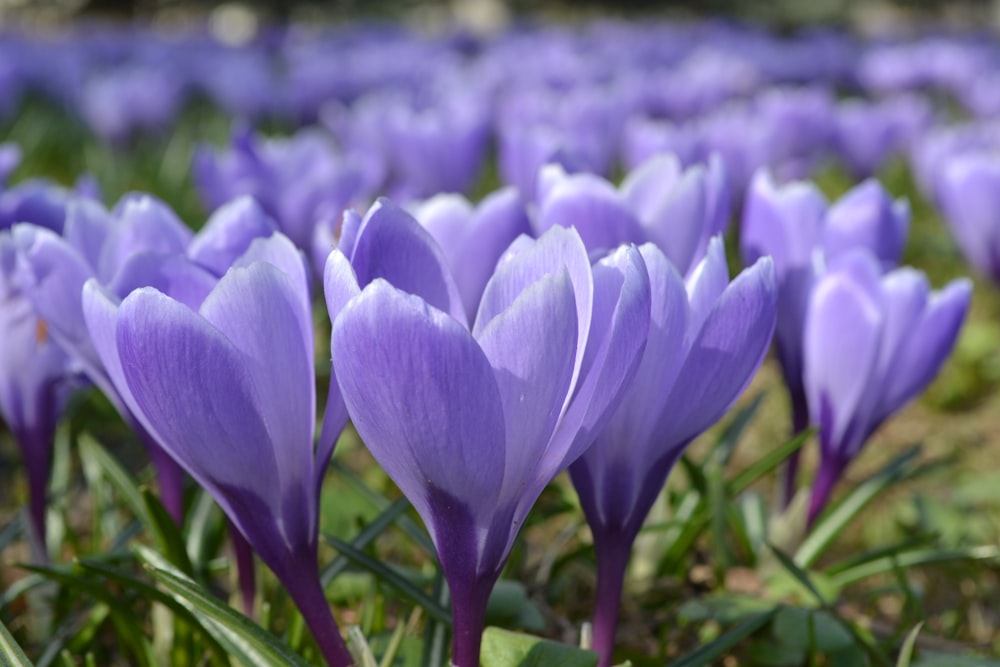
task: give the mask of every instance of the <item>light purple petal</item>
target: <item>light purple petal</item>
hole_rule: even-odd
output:
[[[571,227],[576,229],[588,250],[592,251],[613,249],[624,243],[640,243],[646,239],[638,221],[618,192],[607,181],[591,174],[573,174],[551,188],[540,204],[537,219],[537,230],[540,235],[554,226]]]
[[[340,388],[356,429],[376,459],[413,504],[433,532],[439,537],[448,527],[434,525],[435,503],[444,499],[467,506],[477,525],[488,526],[500,493],[506,456],[504,420],[500,395],[488,360],[462,323],[378,279],[343,309],[333,325],[332,346]]]
[[[504,482],[501,503],[514,502],[535,489],[526,490],[540,464],[540,459],[561,414],[574,372],[578,336],[575,297],[569,276],[565,270],[558,274],[545,276],[524,290],[506,310],[495,317],[476,337],[493,369],[503,406],[507,447]]]
[[[849,191],[829,208],[823,235],[823,245],[828,258],[834,258],[853,248],[861,247],[869,249],[888,267],[898,263],[905,245],[909,214],[908,207],[902,202],[894,202],[877,180],[867,180]]]
[[[887,376],[888,381],[880,398],[876,420],[881,420],[910,400],[932,380],[953,348],[970,305],[972,286],[968,280],[956,280],[939,292],[931,296],[919,321],[915,323],[897,352]]]
[[[183,255],[169,255],[144,252],[129,257],[111,282],[106,286],[121,299],[140,287],[152,287],[193,309],[197,309],[217,283],[217,277]]]
[[[429,233],[405,211],[383,198],[370,208],[359,231],[353,253],[350,257],[360,285],[365,286],[377,278],[383,278],[398,288],[421,297],[434,307],[450,314],[460,321],[466,321],[464,308],[446,259]]]
[[[575,383],[582,363],[591,324],[594,292],[593,276],[584,245],[576,231],[556,226],[533,243],[520,245],[516,253],[508,252],[506,259],[501,261],[485,289],[473,328],[473,334],[477,338],[494,317],[507,310],[523,291],[546,275],[559,274],[564,270],[568,272],[576,298],[576,308],[578,332],[577,343]]]
[[[824,449],[835,450],[850,449],[855,445],[850,441],[865,437],[852,428],[852,421],[857,413],[869,383],[873,381],[880,347],[883,318],[877,268],[864,269],[863,262],[853,262],[857,266],[833,271],[822,278],[813,290],[805,324],[803,351],[806,394],[813,422],[820,425]]]
[[[705,256],[685,280],[689,301],[686,346],[690,346],[693,340],[699,333],[704,323],[720,297],[730,284],[728,267],[722,237],[714,237],[710,243]]]
[[[183,224],[166,204],[148,195],[133,194],[122,198],[111,213],[117,219],[103,247],[98,269],[98,277],[106,282],[114,276],[129,256],[145,251],[166,254],[184,254],[193,236],[191,230]]]
[[[755,176],[747,192],[742,224],[741,251],[744,261],[748,264],[763,256],[772,256],[780,281],[786,271],[793,267],[808,265],[812,260],[813,249],[820,241],[823,221],[827,207],[826,199],[813,183],[795,182],[777,187],[766,171],[760,171]]]
[[[671,410],[661,416],[656,438],[675,447],[683,446],[717,421],[746,388],[763,359],[774,332],[777,291],[773,265],[769,259],[763,258],[736,277],[719,298],[694,341],[667,401]]]
[[[324,271],[324,291],[330,322],[335,322],[344,306],[361,292],[349,260],[338,250],[333,250],[327,259]],[[335,359],[331,369],[328,397],[316,454],[317,475],[320,469],[324,470],[338,438],[348,421],[348,413],[337,382]]]
[[[218,276],[222,276],[238,257],[246,251],[255,238],[270,236],[276,229],[276,225],[253,198],[245,196],[232,201],[217,210],[193,239],[188,249],[188,256]]]
[[[144,288],[131,294],[120,306],[116,331],[117,350],[121,360],[122,374],[136,405],[135,415],[160,444],[195,478],[212,486],[244,489],[261,498],[276,516],[280,516],[280,492],[278,466],[268,431],[255,395],[254,381],[248,370],[246,356],[197,313],[151,288]]]

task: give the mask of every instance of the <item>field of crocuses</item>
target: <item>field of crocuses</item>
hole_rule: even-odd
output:
[[[780,35],[730,24],[591,21],[572,25],[523,25],[483,37],[457,30],[428,34],[389,24],[264,28],[236,46],[205,32],[87,24],[57,32],[0,35],[0,665],[327,665],[331,667],[856,666],[1000,666],[1000,40],[986,34],[923,30],[882,40],[820,30]]]

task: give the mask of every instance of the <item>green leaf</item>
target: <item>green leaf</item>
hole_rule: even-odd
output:
[[[920,622],[909,632],[901,648],[896,667],[910,667],[910,666],[918,636],[923,626],[923,622]]]
[[[0,621],[0,667],[34,667],[3,623]]]
[[[800,567],[786,554],[775,546],[770,544],[770,549],[784,569],[814,597],[816,602],[822,606],[826,606],[833,600],[828,600],[827,596],[820,590],[809,574]]]
[[[520,633],[513,632],[489,626],[484,633],[480,655],[481,667],[595,667],[598,663],[598,653]]]
[[[711,664],[769,623],[777,612],[777,608],[757,615],[724,633],[712,641],[676,661],[670,663],[670,667],[700,667]]]
[[[713,448],[712,457],[719,467],[724,468],[729,463],[739,441],[746,428],[753,420],[763,403],[767,395],[767,391],[759,391],[750,401],[736,413],[720,435]]]
[[[872,500],[890,486],[907,477],[907,472],[911,470],[911,465],[920,452],[920,446],[915,446],[900,455],[867,479],[859,484],[835,507],[821,515],[819,519],[794,555],[795,564],[803,568],[808,568],[813,564],[852,519]]]
[[[329,535],[324,535],[323,539],[355,564],[371,572],[382,582],[391,586],[403,595],[426,610],[429,614],[439,621],[450,625],[451,621],[450,613],[430,596],[396,570],[355,547],[350,543]]]
[[[516,581],[501,579],[495,585],[490,595],[487,608],[487,623],[509,627],[514,627],[534,632],[541,632],[545,630],[546,624],[544,616],[535,604],[528,596],[524,585]]]
[[[776,605],[772,602],[758,596],[731,594],[716,594],[687,601],[680,608],[678,612],[678,618],[684,622],[691,623],[698,623],[710,620],[714,620],[722,625],[729,626],[754,616],[774,610]]]
[[[156,553],[139,545],[135,550],[151,576],[178,602],[198,618],[204,628],[237,659],[247,667],[308,667],[307,663],[280,640],[244,616],[218,600]]]
[[[87,459],[101,470],[130,510],[147,528],[151,528],[152,519],[149,515],[141,493],[134,481],[134,476],[128,472],[92,437],[86,433],[81,433],[77,440],[80,456]]]
[[[812,434],[812,429],[807,429],[781,445],[765,454],[751,465],[734,476],[728,483],[728,492],[732,497],[740,494],[755,482],[771,472],[785,461],[791,454],[800,449]]]
[[[987,545],[962,549],[946,550],[936,550],[932,549],[918,550],[889,555],[842,570],[830,576],[830,580],[836,585],[841,588],[866,578],[892,571],[897,568],[904,568],[961,560],[996,560],[1000,563],[1000,548]]]
[[[164,507],[157,496],[148,488],[141,489],[141,495],[149,521],[148,525],[157,543],[159,553],[165,557],[168,561],[186,575],[193,576],[194,571],[181,530]]]
[[[362,550],[366,547],[393,524],[411,506],[407,498],[399,498],[389,506],[371,522],[367,523],[363,529],[349,543],[358,550]],[[330,564],[323,569],[320,576],[321,583],[325,589],[335,577],[349,567],[351,560],[340,553]]]

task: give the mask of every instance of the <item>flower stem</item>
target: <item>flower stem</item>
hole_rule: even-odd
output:
[[[840,478],[846,465],[841,461],[834,459],[824,459],[819,467],[810,497],[807,520],[807,527],[811,527],[820,514],[826,507],[832,495],[833,489]]]
[[[625,575],[634,538],[630,538],[615,531],[595,536],[595,549],[597,564],[597,585],[593,626],[593,640],[592,647],[599,655],[599,667],[610,667],[612,660]]]
[[[230,536],[237,568],[237,577],[241,600],[244,612],[249,618],[254,619],[254,605],[256,590],[256,576],[253,550],[250,544],[234,524],[230,522],[229,527]]]
[[[452,596],[453,633],[452,638],[452,666],[457,667],[479,667],[482,636],[484,631],[487,603],[492,586],[491,582],[478,581],[469,586],[449,586]]]
[[[301,613],[329,667],[352,667],[354,661],[341,635],[318,577],[318,568],[314,562],[293,572],[291,576],[285,578],[286,588]]]

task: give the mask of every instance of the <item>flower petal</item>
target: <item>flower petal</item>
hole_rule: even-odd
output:
[[[545,199],[541,201],[537,221],[537,228],[539,235],[554,226],[576,228],[588,251],[611,250],[624,243],[641,243],[645,237],[639,222],[627,206],[624,200],[610,183],[595,175],[582,173],[567,176],[560,182],[550,188]]]
[[[351,260],[360,285],[365,286],[377,278],[385,279],[398,288],[421,297],[431,305],[464,322],[466,318],[458,291],[445,257],[429,233],[411,216],[384,197],[370,208],[359,230]]]
[[[275,223],[252,197],[242,196],[232,201],[215,211],[203,227],[193,239],[188,249],[188,256],[194,261],[221,277],[236,260],[245,253],[254,239],[272,235],[277,228]]]
[[[505,428],[501,399],[490,363],[463,325],[414,296],[403,293],[380,279],[367,287],[343,309],[333,325],[332,346],[339,386],[357,431],[375,458],[409,499],[435,535],[448,528],[434,525],[435,505],[442,497],[467,505],[478,526],[489,526],[503,482],[505,461]]]
[[[510,307],[494,318],[478,335],[477,339],[493,369],[502,402],[507,445],[504,482],[501,503],[514,502],[532,493],[525,488],[533,480],[541,458],[556,426],[571,385],[576,357],[577,334],[575,295],[568,274],[564,271],[559,274],[547,275],[524,290]]]
[[[839,451],[846,455],[868,434],[862,432],[866,426],[855,421],[866,389],[873,380],[881,342],[883,319],[877,269],[872,258],[866,271],[861,261],[854,261],[852,267],[844,267],[826,274],[816,285],[811,296],[804,332],[804,381],[812,420],[820,426],[823,449],[829,452]],[[864,260],[863,256],[853,255],[858,260]]]
[[[164,448],[202,484],[245,489],[264,500],[276,516],[280,515],[278,464],[260,406],[256,401],[254,382],[248,370],[246,357],[202,317],[190,309],[151,288],[144,288],[131,294],[121,305],[118,312],[116,339],[122,377],[132,396],[135,416]]]
[[[763,258],[736,277],[719,298],[694,340],[667,401],[671,408],[668,414],[662,414],[657,439],[675,446],[683,446],[716,422],[746,388],[763,359],[770,344],[775,325],[777,290],[773,266],[769,259]]]

